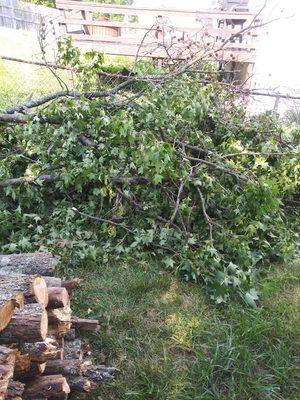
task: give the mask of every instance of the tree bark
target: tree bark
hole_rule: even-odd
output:
[[[82,331],[87,332],[96,332],[100,329],[99,322],[98,320],[85,319],[79,318],[74,316],[73,318],[72,316],[72,328]]]
[[[69,384],[72,391],[75,391],[89,393],[89,392],[97,387],[97,384],[84,377],[74,377],[70,376],[69,378],[68,376],[68,384]]]
[[[103,365],[96,365],[88,368],[83,372],[83,376],[84,376],[89,379],[96,382],[104,382],[114,377],[115,374],[117,370],[116,368],[108,367],[107,367]]]
[[[30,360],[35,362],[42,363],[52,359],[56,359],[58,352],[59,354],[58,343],[54,339],[48,338],[44,342],[25,343],[21,344],[19,348],[21,353],[29,355]]]
[[[42,376],[38,377],[26,385],[24,393],[24,399],[37,399],[60,398],[66,398],[67,394],[70,393],[70,388],[66,380],[66,378],[61,375],[52,375],[50,376]]]
[[[81,360],[83,359],[82,342],[80,339],[74,339],[76,340],[68,341],[66,339],[64,346],[64,359],[74,359]]]
[[[9,382],[13,375],[15,363],[16,351],[15,349],[11,349],[4,346],[0,346],[0,399],[4,399],[6,394]]]
[[[48,322],[47,313],[45,309],[38,304],[26,304],[22,310],[16,310],[13,315],[10,322],[4,330],[0,334],[0,343],[28,342],[43,341],[46,339],[47,332],[48,328]]]
[[[67,359],[63,359],[65,360],[52,360],[48,361],[46,365],[45,374],[51,375],[56,374],[70,375],[74,376],[81,375],[86,372],[89,367],[91,366],[91,362],[90,361],[86,361]]]
[[[51,253],[42,252],[40,253],[12,254],[8,255],[0,255],[0,269],[4,272],[12,273],[31,274],[37,274],[49,276],[53,276],[54,274],[56,262],[55,258],[53,257]]]
[[[9,290],[5,288],[0,288],[0,332],[7,326],[10,321],[13,314],[15,308],[22,308],[24,305],[24,296],[22,292],[9,292]]]
[[[60,278],[49,276],[43,276],[44,279],[48,288],[53,287],[61,287],[62,285],[62,280]]]
[[[48,290],[45,282],[43,278],[39,276],[20,274],[4,274],[0,269],[0,292],[8,291],[10,293],[15,293],[22,292],[25,298],[25,302],[31,303],[36,302],[44,306],[47,306],[48,300]]]
[[[10,380],[7,391],[7,400],[13,400],[22,399],[23,393],[25,388],[25,384],[18,381],[12,380]]]

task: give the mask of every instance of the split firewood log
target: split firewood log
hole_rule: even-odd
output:
[[[13,343],[21,341],[24,342],[28,342],[43,341],[46,339],[48,327],[48,318],[46,310],[39,304],[34,303],[25,305],[22,310],[15,310],[13,314],[10,322],[4,330],[0,334],[0,344],[7,343]]]
[[[62,337],[67,333],[71,326],[71,309],[69,305],[67,305],[66,307],[53,309],[48,311],[49,329],[49,335],[51,335],[57,338]]]
[[[15,349],[11,349],[4,346],[0,346],[0,399],[4,399],[6,394],[9,382],[13,375],[15,363],[16,351]]]
[[[56,261],[51,253],[43,252],[39,252],[37,253],[16,254],[4,255],[0,255],[0,269],[4,272],[10,273],[31,274],[36,274],[49,276],[53,276],[55,269]]]
[[[10,321],[13,314],[15,308],[22,308],[24,305],[24,296],[22,292],[11,292],[6,288],[0,288],[0,332],[7,326]]]
[[[26,303],[32,303],[36,302],[42,305],[47,306],[48,300],[48,291],[46,283],[42,277],[36,275],[14,274],[12,273],[8,275],[0,270],[0,291],[6,291],[10,293],[17,293],[22,292],[24,295]]]
[[[12,380],[10,380],[7,390],[7,400],[22,400],[23,393],[25,388],[25,384],[18,381]]]
[[[100,329],[99,322],[98,320],[86,319],[79,318],[75,316],[73,316],[72,319],[72,328],[75,328],[73,329],[78,330],[86,332],[96,332]]]
[[[97,387],[97,384],[94,382],[84,377],[80,376],[69,376],[67,379],[69,385],[71,389],[71,391],[75,391],[89,393],[89,392]]]
[[[86,361],[67,359],[68,360],[64,359],[65,360],[49,360],[46,364],[45,374],[49,375],[56,374],[61,374],[69,376],[70,375],[75,376],[84,374],[92,364],[92,362],[90,361]]]
[[[36,378],[27,384],[26,383],[23,399],[57,399],[66,398],[70,392],[70,388],[67,382],[66,378],[61,375],[54,375],[48,376],[40,376]]]
[[[57,355],[60,353],[60,349],[58,348],[58,344],[56,340],[51,338],[46,338],[45,341],[40,342],[28,343],[22,343],[19,347],[20,352],[29,356],[30,360],[35,362],[42,363],[52,359],[56,359]]]
[[[62,308],[68,305],[70,301],[69,295],[65,287],[48,287],[48,302],[47,309]]]
[[[71,298],[72,298],[73,292],[73,290],[79,287],[80,285],[81,280],[76,278],[77,279],[67,280],[63,280],[59,278],[54,277],[44,276],[44,278],[46,282],[48,288],[57,287],[61,287],[66,289],[70,297]]]

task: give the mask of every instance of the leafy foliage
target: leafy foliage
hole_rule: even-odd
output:
[[[103,99],[62,99],[51,104],[44,111],[44,118],[58,123],[43,123],[37,118],[30,119],[25,126],[7,126],[2,128],[1,147],[6,149],[0,167],[1,177],[36,176],[47,173],[53,178],[52,182],[25,183],[20,186],[7,186],[2,189],[0,208],[0,238],[3,251],[23,251],[47,248],[63,257],[72,258],[73,266],[85,259],[103,260],[132,256],[143,259],[148,252],[162,259],[166,267],[185,279],[205,284],[212,298],[218,303],[226,302],[230,296],[240,296],[247,305],[254,306],[259,295],[254,287],[255,277],[270,260],[282,259],[291,254],[298,239],[297,233],[293,231],[284,204],[299,191],[300,172],[298,138],[292,131],[286,133],[277,120],[267,114],[251,118],[247,117],[243,108],[225,86],[217,82],[205,83],[198,81],[193,73],[186,72],[175,79],[171,78],[159,85],[138,82],[126,96],[148,87],[135,101],[127,101],[127,97]],[[77,53],[70,56],[84,75],[80,89],[88,89],[95,84],[94,71],[99,69],[103,59],[93,52],[83,58]],[[64,59],[69,62],[69,49],[61,49]]]

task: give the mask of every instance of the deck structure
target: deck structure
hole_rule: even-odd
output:
[[[238,34],[241,29],[257,23],[255,14],[248,12],[241,12],[184,10],[164,8],[138,7],[123,5],[104,4],[71,0],[56,0],[56,6],[60,13],[59,25],[61,33],[69,35],[73,38],[73,42],[79,46],[97,49],[111,55],[136,56],[137,52],[141,56],[163,59],[167,58],[180,59],[186,59],[197,53],[202,52],[218,61],[245,63],[253,65],[255,61],[258,33],[254,27],[243,34]],[[234,33],[238,33],[232,40],[227,41]]]

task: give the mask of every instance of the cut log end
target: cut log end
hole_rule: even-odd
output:
[[[46,307],[48,303],[48,291],[47,286],[45,280],[41,277],[36,277],[33,283],[33,289],[36,300],[39,304],[43,305]]]
[[[60,308],[64,307],[68,305],[70,300],[69,295],[65,287],[49,287],[48,290],[49,301],[48,302],[48,309]]]

